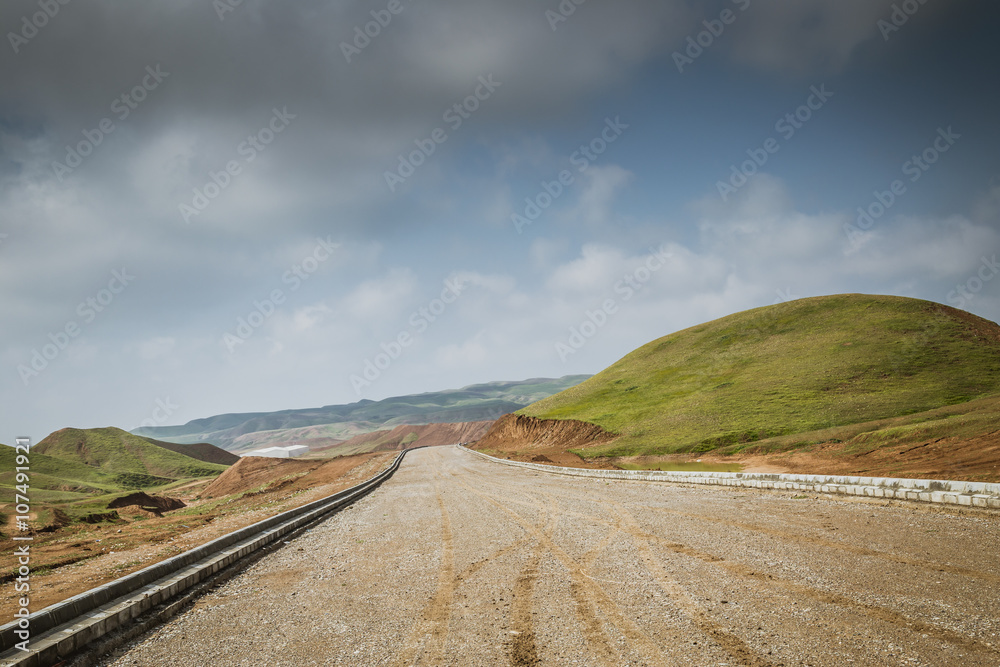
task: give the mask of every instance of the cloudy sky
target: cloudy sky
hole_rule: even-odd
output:
[[[779,300],[851,291],[927,298],[1000,320],[1000,283],[994,257],[1000,249],[999,7],[991,0],[798,0],[586,0],[474,0],[106,1],[6,0],[0,7],[5,42],[0,48],[0,442],[25,434],[38,440],[57,428],[181,423],[212,414],[314,406],[463,386],[478,382],[597,372],[639,345],[687,326]]]

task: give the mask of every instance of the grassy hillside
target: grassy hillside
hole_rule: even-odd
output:
[[[300,444],[307,439],[348,439],[361,434],[408,424],[453,423],[492,420],[579,383],[589,376],[578,375],[554,379],[543,378],[510,382],[494,382],[468,386],[460,389],[389,398],[379,401],[363,400],[352,404],[262,413],[229,414],[194,420],[185,425],[134,429],[136,434],[178,443],[210,442],[229,451],[243,451],[260,447],[262,442],[274,444],[290,441]]]
[[[67,460],[39,453],[32,448],[30,456],[30,475],[33,498],[39,500],[72,498],[81,493],[101,493],[115,491],[120,488],[115,482],[115,475],[73,460]],[[0,488],[12,488],[15,484],[15,459],[17,452],[12,446],[0,445]],[[40,491],[52,492],[39,495]]]
[[[1000,393],[1000,325],[955,309],[926,301],[895,297],[852,294],[805,299],[742,312],[666,336],[643,346],[584,383],[524,408],[519,414],[552,419],[575,419],[596,424],[622,436],[612,443],[586,450],[586,456],[650,454],[710,450],[724,446],[730,451],[762,439],[906,415]]]
[[[155,445],[143,438],[114,427],[92,429],[65,428],[53,433],[32,447],[33,455],[44,455],[68,462],[94,467],[103,473],[112,475],[115,483],[126,488],[136,488],[183,478],[202,477],[219,474],[226,469],[225,465],[205,462]]]

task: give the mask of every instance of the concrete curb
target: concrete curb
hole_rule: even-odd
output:
[[[16,644],[21,640],[15,632],[19,627],[17,621],[0,626],[0,662],[6,667],[44,667],[54,664],[79,651],[85,646],[253,552],[357,500],[373,490],[397,470],[406,453],[418,447],[402,451],[388,468],[367,481],[329,496],[274,516],[228,534],[166,560],[30,614],[28,619],[31,635],[28,652],[17,649]]]
[[[804,491],[865,497],[908,500],[943,504],[1000,509],[1000,484],[960,481],[865,477],[752,473],[604,470],[570,468],[501,459],[458,445],[465,451],[498,463],[554,474],[609,479],[618,479]]]

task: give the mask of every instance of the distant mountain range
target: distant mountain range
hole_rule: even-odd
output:
[[[502,381],[473,385],[458,389],[389,398],[380,401],[364,400],[351,404],[267,412],[226,414],[194,420],[180,426],[140,427],[131,433],[181,444],[208,442],[232,452],[244,452],[264,446],[299,444],[307,444],[313,447],[326,447],[373,431],[391,429],[401,425],[420,425],[438,423],[454,423],[493,420],[576,385],[591,376],[585,375],[571,375],[556,379],[540,378],[518,381]]]

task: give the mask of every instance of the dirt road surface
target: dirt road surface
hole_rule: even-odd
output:
[[[926,506],[795,496],[789,493],[573,478],[513,469],[449,447],[418,450],[408,455],[398,473],[377,491],[293,541],[202,598],[188,611],[105,659],[102,664],[119,666],[260,665],[453,665],[457,666],[592,665],[838,665],[1000,665],[1000,517],[996,513],[934,509]]]

